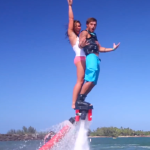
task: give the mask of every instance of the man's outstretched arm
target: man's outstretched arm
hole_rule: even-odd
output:
[[[99,47],[99,51],[102,52],[108,52],[113,51],[117,49],[119,47],[120,43],[118,43],[117,46],[114,42],[113,47],[114,48],[109,48],[101,47],[101,45],[97,42],[96,42]]]

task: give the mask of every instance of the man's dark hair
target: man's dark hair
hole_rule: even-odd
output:
[[[97,20],[94,18],[88,18],[86,22],[87,26],[90,22],[96,22],[97,24]]]

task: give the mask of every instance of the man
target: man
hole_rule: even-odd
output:
[[[45,144],[56,134],[52,131],[50,131],[44,138],[44,144]]]
[[[80,93],[77,102],[76,100],[76,105],[86,106],[91,104],[89,103],[84,101],[86,96],[92,89],[97,83],[100,70],[100,60],[98,56],[99,56],[99,52],[108,52],[113,51],[118,48],[118,47],[120,44],[119,42],[117,45],[113,44],[113,48],[109,48],[101,47],[101,46],[98,41],[96,34],[94,32],[96,28],[97,24],[97,20],[94,18],[89,18],[88,20],[87,18],[86,25],[87,26],[86,30],[82,31],[79,38],[79,47],[83,49],[86,55],[86,64],[85,77],[85,81],[86,81],[83,86]]]

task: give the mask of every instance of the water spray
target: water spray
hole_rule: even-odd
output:
[[[42,146],[39,150],[54,150],[52,149],[56,150],[61,148],[67,150],[67,149],[72,150],[89,150],[88,140],[87,135],[90,123],[92,119],[92,112],[93,106],[87,105],[89,106],[85,106],[77,105],[75,109],[75,112],[76,116],[69,119],[68,123],[61,128],[47,143]],[[69,144],[70,146],[70,147],[68,146]],[[72,139],[72,144],[71,142]]]

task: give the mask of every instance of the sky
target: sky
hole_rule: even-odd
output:
[[[73,88],[76,82],[76,68],[73,62],[75,54],[71,46],[65,36],[66,29],[68,22],[68,7],[67,0],[6,0],[0,2],[0,133],[5,133],[11,129],[21,129],[23,125],[27,127],[32,126],[40,131],[67,120],[71,117],[75,116],[75,111],[71,108]],[[150,88],[150,58],[149,60],[150,52],[149,44],[150,34],[150,10],[149,8],[150,4],[149,0],[90,0],[83,1],[79,0],[74,0],[73,5],[74,18],[81,21],[83,31],[86,27],[86,19],[90,17],[94,17],[98,20],[97,27],[95,31],[98,37],[99,43],[104,47],[111,48],[114,43],[121,43],[119,48],[115,51],[107,53],[100,53],[101,62],[100,67],[101,69],[98,83],[87,97],[86,101],[92,103],[94,107],[91,127],[92,131],[98,127],[108,127],[112,126],[120,128],[121,126],[125,128],[129,127],[135,130],[142,130],[146,131],[150,130],[149,110],[150,102],[149,90]]]

